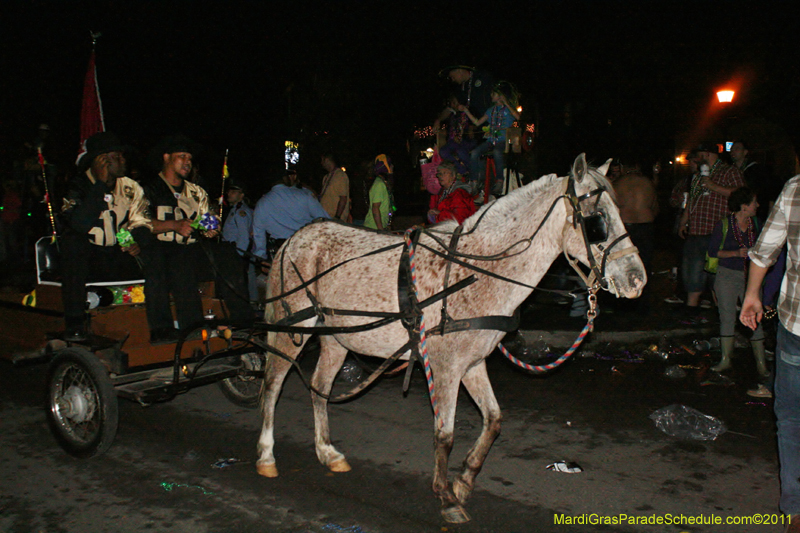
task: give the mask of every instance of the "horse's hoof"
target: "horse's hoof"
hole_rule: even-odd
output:
[[[462,504],[466,502],[470,495],[472,490],[466,483],[458,478],[454,480],[452,487],[453,487],[453,492],[457,500]]]
[[[260,463],[257,466],[257,473],[262,476],[270,478],[278,477],[278,471],[275,463],[264,464]]]
[[[454,505],[444,508],[442,508],[441,512],[442,516],[446,522],[456,524],[469,522],[471,519],[467,512],[459,505]]]
[[[328,467],[332,472],[341,473],[348,472],[352,469],[346,459],[342,458],[335,461],[329,464]]]

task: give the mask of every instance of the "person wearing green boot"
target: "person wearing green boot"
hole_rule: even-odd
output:
[[[728,206],[731,213],[717,223],[710,238],[707,257],[718,259],[714,289],[716,295],[720,320],[720,342],[722,357],[719,363],[711,369],[719,373],[730,368],[734,345],[734,332],[738,314],[736,306],[739,300],[744,299],[749,259],[747,255],[748,250],[753,247],[760,232],[760,225],[754,215],[759,205],[755,193],[747,187],[740,187],[732,192],[728,199]],[[768,378],[769,374],[766,365],[766,356],[763,331],[760,323],[753,333],[750,343],[755,357],[757,370],[762,379]]]

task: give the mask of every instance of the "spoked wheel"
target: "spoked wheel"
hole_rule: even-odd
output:
[[[248,408],[254,408],[258,405],[260,392],[263,381],[263,377],[241,374],[234,377],[225,379],[218,382],[220,389],[227,399],[238,406]],[[264,357],[258,353],[249,353],[240,356],[242,364],[242,370],[247,371],[260,371],[263,375],[264,365]]]
[[[50,366],[47,379],[48,393],[48,421],[52,432],[59,443],[67,453],[80,458],[87,458],[104,453],[111,445],[115,437],[118,425],[118,401],[107,370],[94,355],[84,350],[72,348],[64,350],[54,358]]]

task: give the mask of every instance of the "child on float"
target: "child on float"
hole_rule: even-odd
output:
[[[504,155],[506,150],[507,136],[507,129],[513,125],[514,121],[519,120],[519,113],[516,109],[519,105],[519,94],[514,86],[510,82],[502,81],[495,85],[491,94],[493,104],[480,119],[473,116],[465,105],[460,105],[459,110],[464,112],[476,127],[488,122],[488,126],[483,129],[487,131],[484,142],[470,152],[470,181],[474,191],[478,190],[479,186],[478,181],[480,173],[480,159],[483,154],[491,150],[493,154],[496,173],[496,179],[493,190],[502,189],[505,165]]]
[[[447,142],[439,148],[439,154],[443,160],[452,162],[456,167],[457,172],[462,175],[466,175],[469,171],[470,153],[476,144],[467,124],[469,120],[466,114],[459,110],[459,101],[457,95],[451,93],[448,104],[434,123],[434,130],[438,132],[442,121],[447,121]]]

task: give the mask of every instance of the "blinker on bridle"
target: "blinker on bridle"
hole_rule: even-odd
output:
[[[576,195],[573,178],[568,178],[567,188],[565,192],[565,198],[573,211],[572,224],[575,229],[580,225],[591,273],[589,277],[585,277],[575,263],[567,256],[574,269],[583,277],[587,285],[591,289],[596,281],[601,288],[608,290],[610,281],[604,276],[607,262],[638,251],[635,246],[629,247],[611,254],[611,250],[623,240],[630,235],[626,232],[620,235],[606,247],[601,246],[609,239],[608,221],[605,214],[598,209],[599,201],[602,194],[607,191],[605,187],[599,187],[580,196]],[[594,197],[596,197],[592,210],[589,215],[584,215],[581,209],[581,203]],[[602,255],[599,266],[591,249],[592,244],[596,246],[602,251]]]

